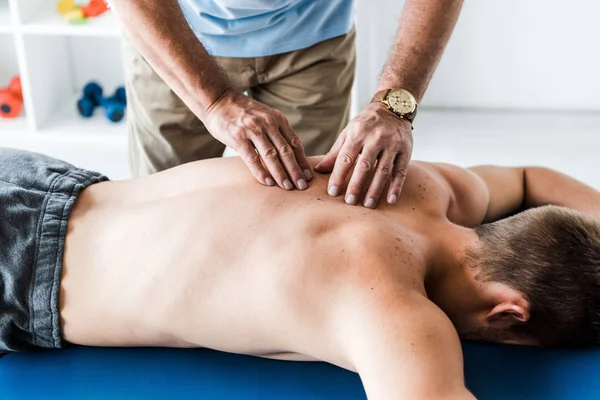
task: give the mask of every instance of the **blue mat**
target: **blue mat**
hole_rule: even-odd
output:
[[[5,400],[52,399],[222,399],[233,400],[264,399],[336,399],[353,400],[366,398],[358,375],[327,364],[277,361],[221,353],[205,350],[171,349],[127,349],[74,347],[69,349],[10,354],[0,358],[0,399]],[[577,351],[554,350],[471,343],[464,343],[466,384],[480,400],[508,399],[512,400],[527,399],[600,399],[600,349]]]

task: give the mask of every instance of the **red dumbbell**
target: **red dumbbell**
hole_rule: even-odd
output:
[[[100,15],[107,11],[108,11],[108,6],[105,0],[91,0],[89,4],[81,7],[81,11],[84,17],[87,18],[95,17]]]
[[[0,118],[15,118],[19,116],[23,107],[23,99],[22,94],[20,77],[18,76],[12,79],[8,87],[4,89],[0,89]]]

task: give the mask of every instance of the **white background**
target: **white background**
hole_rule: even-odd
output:
[[[457,26],[424,100],[424,105],[437,107],[562,110],[568,109],[600,111],[600,2],[596,0],[482,0],[466,1]],[[357,0],[358,64],[358,98],[363,102],[374,91],[378,76],[394,38],[398,19],[404,2],[396,0]]]

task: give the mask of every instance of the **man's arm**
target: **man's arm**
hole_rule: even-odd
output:
[[[473,167],[466,170],[458,167],[445,164],[436,164],[435,167],[449,183],[451,195],[451,203],[448,216],[454,221],[469,226],[474,226],[484,222],[492,222],[521,211],[534,207],[546,205],[554,205],[566,207],[591,214],[600,217],[600,192],[585,184],[557,171],[540,167],[514,167],[480,166]]]
[[[188,25],[177,0],[112,0],[111,4],[116,10],[125,33],[153,68],[199,119],[203,121],[212,135],[238,152],[254,175],[261,183],[271,186],[276,183],[283,188],[290,189],[294,186],[303,189],[307,186],[305,179],[311,180],[310,170],[301,142],[282,114],[233,90],[225,74],[211,57]]]
[[[516,212],[530,208],[546,205],[557,205],[589,213],[600,217],[600,192],[589,186],[573,178],[552,169],[539,167],[519,167],[515,168],[484,166],[470,168],[484,181],[489,194],[489,204],[485,220],[493,221]]]
[[[358,164],[354,171],[346,192],[346,203],[354,204],[366,190],[363,204],[367,207],[374,208],[381,195],[386,184],[392,179],[386,196],[388,203],[395,203],[399,197],[412,153],[412,136],[411,125],[405,120],[401,120],[380,104],[375,103],[369,105],[351,121],[341,134],[331,150],[316,168],[320,172],[327,173],[333,171],[329,181],[330,195],[339,195],[347,176],[352,169],[354,163],[358,158]],[[456,23],[462,6],[463,0],[406,0],[393,47],[379,82],[377,90],[399,87],[409,90],[419,102],[422,98],[437,66]],[[373,168],[377,168],[372,180],[368,179]]]
[[[360,376],[369,400],[406,399],[451,399],[455,400],[474,399],[464,385],[462,350],[458,336],[451,322],[442,311],[422,295],[404,290],[397,293],[378,293],[383,285],[379,284],[362,299],[360,304],[353,308],[350,329],[346,345],[350,350],[350,358]]]
[[[385,88],[400,87],[409,90],[420,103],[455,26],[463,3],[463,0],[408,0],[405,4],[396,36],[395,42],[381,76],[376,92]]]
[[[131,40],[161,77],[171,87],[190,109],[201,119],[205,117],[208,109],[221,97],[230,86],[225,74],[210,56],[188,25],[177,0],[151,1],[112,0],[110,5],[117,10],[117,14],[122,23],[122,27],[127,37]]]

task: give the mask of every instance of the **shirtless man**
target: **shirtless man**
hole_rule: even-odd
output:
[[[343,199],[321,196],[328,177],[317,175],[307,191],[280,191],[259,185],[238,158],[197,161],[135,181],[105,182],[103,177],[44,156],[12,150],[0,150],[0,197],[3,205],[0,231],[3,247],[0,269],[0,349],[12,351],[36,347],[60,347],[67,343],[95,346],[142,346],[201,347],[278,359],[326,361],[360,373],[369,399],[472,399],[464,385],[460,337],[528,345],[585,346],[598,342],[600,239],[600,193],[559,173],[541,168],[478,167],[468,170],[449,165],[412,162],[400,200],[394,205],[382,204],[378,210],[344,206]],[[540,207],[503,219],[522,210],[549,204],[567,207]]]

